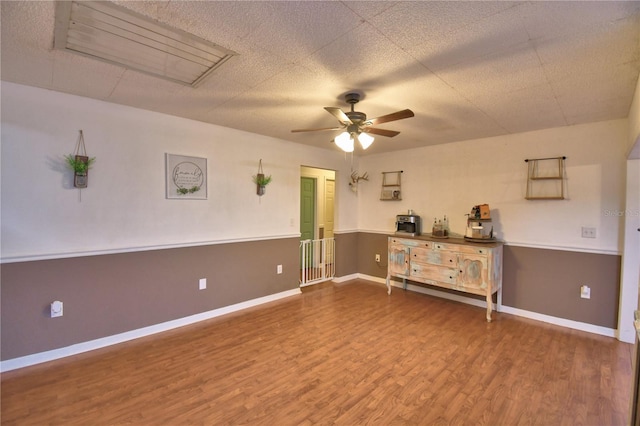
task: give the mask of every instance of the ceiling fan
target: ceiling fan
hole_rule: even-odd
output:
[[[370,134],[373,134],[388,137],[394,137],[401,132],[371,127],[375,125],[407,118],[413,117],[414,113],[409,109],[399,111],[371,119],[367,119],[366,114],[354,110],[354,105],[360,101],[361,94],[353,92],[345,94],[345,101],[351,105],[351,110],[345,113],[340,108],[330,107],[324,107],[324,109],[337,118],[340,123],[340,127],[332,127],[309,129],[300,129],[292,130],[292,132],[309,132],[331,130],[345,130],[333,140],[344,152],[352,152],[354,149],[354,140],[358,139],[363,149],[369,148],[374,139]]]

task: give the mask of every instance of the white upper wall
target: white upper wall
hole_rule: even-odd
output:
[[[317,149],[249,133],[76,96],[2,82],[1,256],[3,261],[62,256],[299,235],[299,179],[302,165],[336,170],[336,233],[351,231],[393,232],[395,216],[411,208],[423,217],[426,233],[434,217],[449,216],[453,232],[464,233],[465,216],[475,204],[487,203],[491,206],[498,236],[510,244],[611,253],[621,252],[621,217],[615,215],[624,209],[625,161],[631,125],[626,119],[448,144],[353,159],[353,164],[339,151]],[[165,152],[208,158],[208,200],[166,200],[165,195]],[[525,201],[526,165],[523,159],[566,155],[567,199],[562,201]],[[63,163],[63,155],[73,153],[80,128],[84,131],[88,155],[98,158],[89,175],[89,187],[80,192],[72,187],[72,176]],[[403,170],[403,201],[380,201],[381,171]],[[263,197],[257,197],[252,179],[262,158],[265,173],[274,176]],[[369,174],[369,181],[360,182],[357,195],[347,185],[352,168]],[[597,239],[581,239],[581,226],[597,227]],[[373,143],[394,143],[391,139],[379,138]]]
[[[430,232],[434,217],[449,216],[452,231],[463,235],[466,225],[466,215],[474,205],[488,203],[499,238],[513,245],[611,253],[621,253],[621,213],[624,208],[626,148],[628,129],[627,120],[616,120],[512,135],[446,144],[361,158],[359,167],[361,172],[369,172],[370,181],[360,185],[358,222],[361,229],[376,232],[388,232],[394,230],[395,216],[412,209],[423,218],[423,232]],[[525,200],[527,173],[525,159],[566,156],[566,199],[559,201]],[[402,181],[403,201],[379,201],[382,171],[403,170]],[[581,238],[581,227],[596,227],[597,239]],[[373,143],[394,143],[380,139]]]
[[[630,159],[640,159],[640,78],[638,78],[634,95],[628,118],[629,120],[629,126],[628,149]]]
[[[2,82],[1,173],[1,256],[3,261],[9,261],[151,248],[299,235],[299,182],[301,165],[336,170],[337,189],[336,204],[336,231],[357,230],[357,217],[351,213],[357,209],[357,197],[347,188],[351,165],[340,152],[313,148],[267,137],[167,115],[31,87]],[[165,153],[208,158],[208,200],[178,200],[165,198]],[[84,132],[87,154],[96,158],[94,167],[89,171],[88,189],[73,189],[72,174],[65,166],[63,156],[74,152],[80,128]],[[264,196],[258,198],[252,178],[257,172],[261,158],[265,174],[273,176]]]

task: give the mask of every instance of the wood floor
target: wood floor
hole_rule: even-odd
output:
[[[301,295],[165,333],[49,363],[4,373],[1,377],[2,425],[107,425],[118,424],[149,425],[211,424],[215,425],[623,425],[627,422],[631,383],[631,345],[608,338],[494,312],[492,324],[485,321],[485,309],[400,290],[387,297],[386,287],[360,280],[342,284],[325,284],[308,288]]]

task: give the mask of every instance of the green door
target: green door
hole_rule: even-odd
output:
[[[315,198],[316,187],[314,178],[301,177],[301,196],[300,219],[300,224],[301,240],[313,240],[315,236]],[[310,255],[308,255],[307,260],[306,267],[310,267],[313,263]]]
[[[313,240],[315,236],[315,225],[314,221],[315,217],[315,178],[301,177],[301,200],[300,223],[301,240],[305,240],[309,239]]]

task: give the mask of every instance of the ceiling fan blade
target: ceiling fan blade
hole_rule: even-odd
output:
[[[331,107],[325,107],[323,108],[339,120],[342,124],[346,125],[353,124],[349,117],[339,108]]]
[[[401,132],[390,130],[377,128],[369,127],[365,127],[361,130],[366,133],[370,133],[382,136],[391,137],[393,137],[399,134]]]
[[[339,130],[343,128],[341,127],[327,127],[325,128],[305,129],[298,129],[292,130],[290,131],[294,133],[299,132],[309,132],[320,131],[335,130]]]
[[[409,109],[404,110],[400,111],[368,120],[363,123],[365,125],[375,125],[388,122],[399,120],[407,118],[414,117],[414,113]]]

